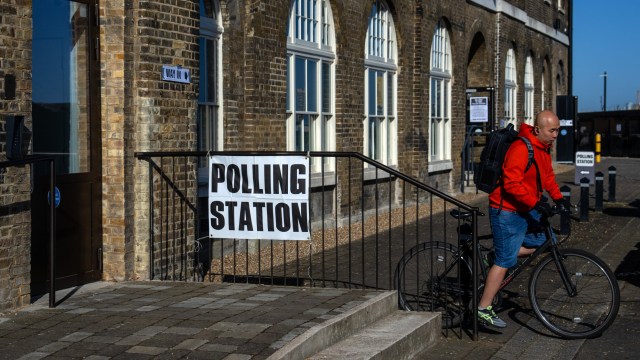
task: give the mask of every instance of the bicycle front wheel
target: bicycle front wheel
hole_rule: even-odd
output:
[[[450,244],[438,242],[428,242],[419,244],[407,251],[398,264],[395,274],[395,286],[398,291],[399,303],[400,307],[405,310],[438,312],[442,313],[442,327],[447,328],[458,326],[462,320],[469,298],[471,268],[468,262],[457,253],[457,249]]]
[[[574,249],[558,250],[561,262],[566,272],[568,280],[576,290],[572,295],[567,287],[551,253],[541,260],[532,273],[529,285],[529,296],[532,307],[537,316],[548,329],[561,337],[574,339],[581,338],[591,338],[599,335],[611,325],[617,314],[620,302],[620,292],[618,284],[612,272],[604,262],[594,255],[585,251]]]

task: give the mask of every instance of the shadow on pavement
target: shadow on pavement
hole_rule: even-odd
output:
[[[622,261],[619,265],[614,272],[617,280],[623,280],[630,284],[640,287],[640,241],[634,245],[636,249],[629,251]]]

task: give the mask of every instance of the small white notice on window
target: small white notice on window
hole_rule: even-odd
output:
[[[190,73],[189,69],[186,69],[179,66],[163,65],[162,70],[162,80],[183,83],[190,83]]]

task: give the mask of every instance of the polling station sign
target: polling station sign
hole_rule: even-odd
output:
[[[219,156],[215,155],[210,157],[209,166],[209,236],[213,238],[296,240],[310,240],[309,191],[310,185],[309,158],[304,156]]]

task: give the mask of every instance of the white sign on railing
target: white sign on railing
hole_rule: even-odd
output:
[[[209,191],[208,202],[209,236],[213,238],[294,240],[310,240],[310,226],[309,191],[310,186],[309,165],[309,158],[301,156],[211,156],[209,163]]]

